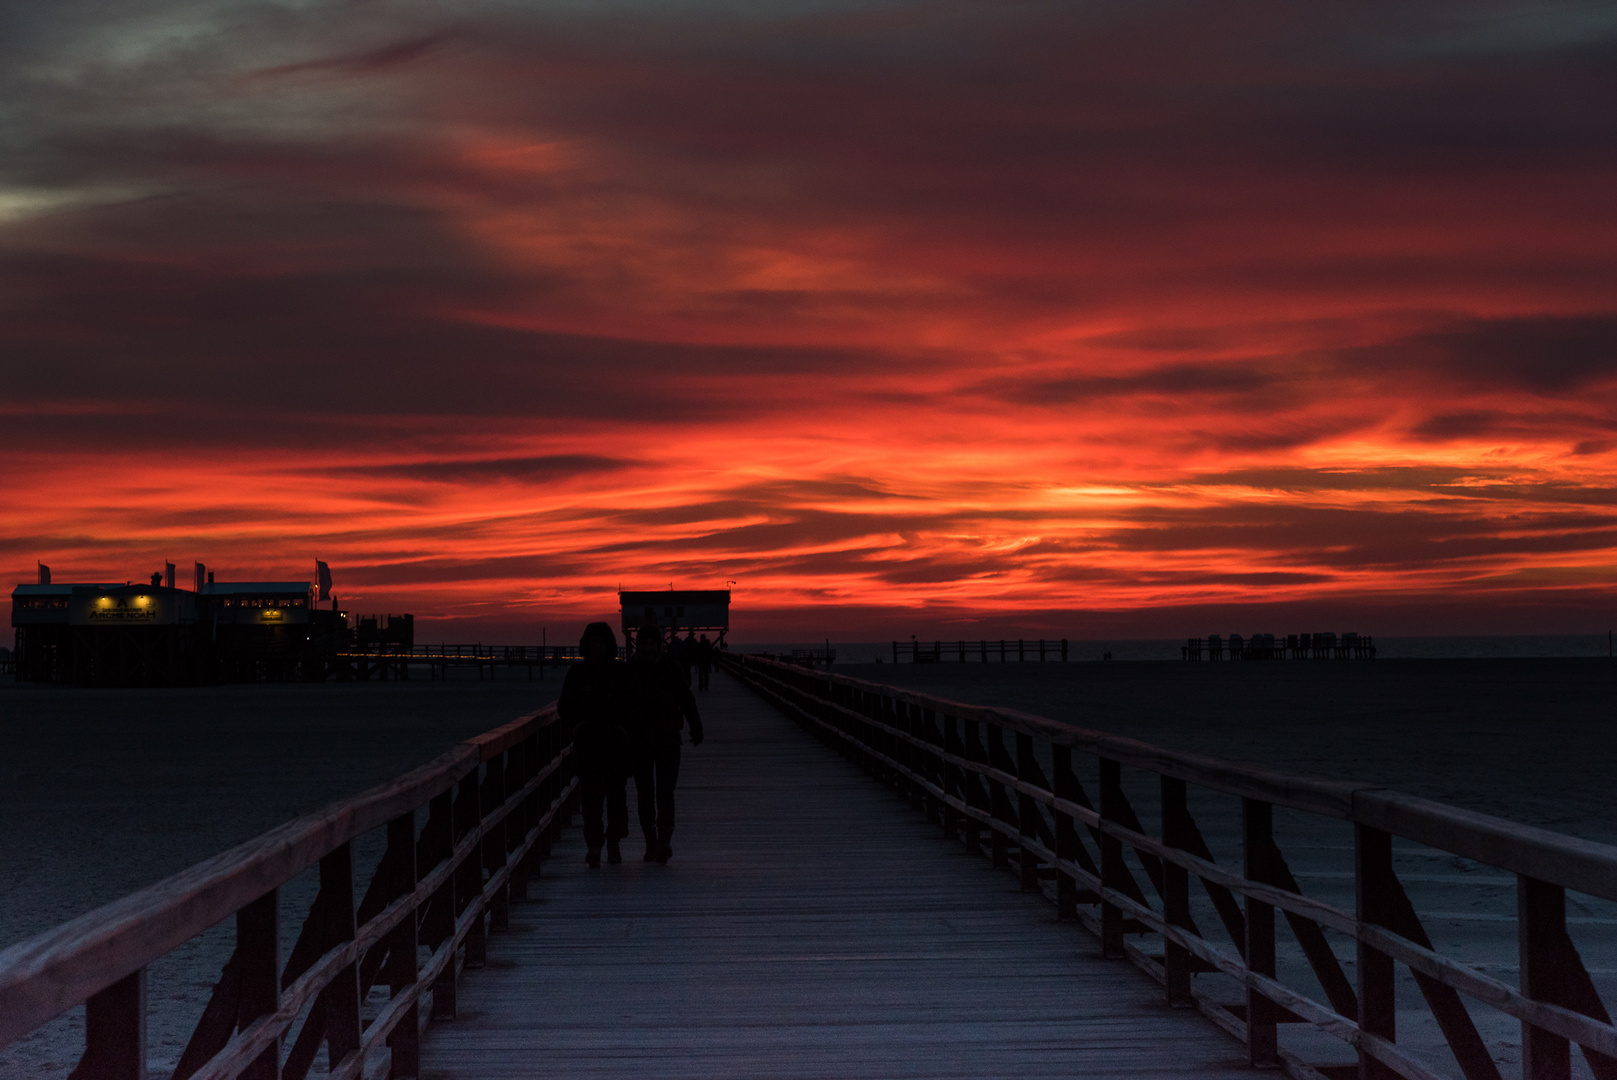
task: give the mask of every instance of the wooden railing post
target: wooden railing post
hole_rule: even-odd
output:
[[[326,1010],[326,1034],[329,1064],[332,1071],[350,1053],[357,1052],[361,1044],[360,990],[357,963],[351,963],[340,971],[322,993]],[[326,950],[355,939],[356,932],[351,843],[344,843],[320,861],[321,892],[328,894]]]
[[[1021,890],[1034,893],[1039,890],[1037,858],[1030,849],[1029,843],[1037,841],[1040,812],[1037,802],[1029,795],[1019,792],[1017,805],[1018,817],[1018,829],[1021,840],[1019,847],[1019,874]],[[1016,735],[1017,756],[1016,760],[1018,780],[1024,783],[1033,783],[1037,770],[1033,755],[1032,736],[1019,731]]]
[[[86,1004],[86,1048],[83,1056],[69,1080],[147,1080],[147,1033],[146,1014],[147,979],[146,968],[141,968],[89,998]]]
[[[1098,759],[1100,795],[1099,817],[1107,821],[1115,821],[1122,799],[1120,762],[1102,757]],[[1128,873],[1124,860],[1122,844],[1119,839],[1104,832],[1099,835],[1102,885],[1107,889],[1123,891],[1127,888],[1122,881]],[[1102,896],[1101,935],[1102,955],[1106,957],[1124,957],[1123,922],[1121,909]]]
[[[1361,824],[1355,824],[1355,867],[1357,916],[1360,922],[1389,928],[1397,926],[1398,888],[1394,875],[1390,834]],[[1360,940],[1357,945],[1359,1028],[1363,1032],[1393,1043],[1396,1037],[1395,967],[1392,958]],[[1360,1048],[1358,1055],[1360,1080],[1394,1080],[1396,1073]]]
[[[942,751],[958,758],[964,756],[963,747],[960,737],[958,720],[952,713],[945,713],[941,718]],[[940,786],[950,796],[965,801],[964,787],[959,766],[939,758]],[[946,801],[941,808],[943,830],[946,837],[953,840],[960,836],[963,815]]]
[[[1052,782],[1055,796],[1069,802],[1077,803],[1078,782],[1073,769],[1071,748],[1064,746],[1052,745]],[[1057,859],[1076,863],[1080,843],[1075,820],[1070,814],[1054,812]],[[1068,921],[1078,919],[1077,902],[1078,888],[1076,878],[1058,865],[1056,881],[1057,920]]]
[[[924,760],[921,772],[929,781],[940,788],[944,788],[943,765],[939,752],[942,742],[936,710],[924,707],[921,714],[921,728],[919,735],[927,743],[927,749],[921,750]],[[945,805],[928,791],[922,788],[922,796],[929,820],[939,822],[944,817]]]
[[[536,811],[541,814],[547,811],[558,796],[566,780],[565,769],[558,769],[550,774],[540,786],[537,795]],[[536,764],[536,769],[546,767],[559,756],[562,748],[561,724],[553,723],[545,728],[540,736],[544,750]],[[541,859],[551,855],[554,837],[559,835],[562,819],[568,815],[564,809],[552,816],[551,824],[544,830],[537,845]]]
[[[1565,891],[1563,887],[1518,874],[1518,921],[1520,988],[1523,994],[1533,999],[1567,1005],[1566,981],[1570,973],[1564,960],[1565,918]],[[1566,1080],[1571,1074],[1570,1044],[1566,1038],[1536,1027],[1524,1021],[1522,1025],[1523,1080]]]
[[[1191,820],[1188,809],[1186,782],[1180,779],[1164,775],[1160,778],[1162,834],[1163,844],[1184,851],[1190,847]],[[1190,932],[1193,926],[1190,908],[1189,872],[1185,868],[1163,859],[1163,878],[1164,921],[1171,926]],[[1192,1005],[1191,982],[1191,955],[1185,948],[1165,940],[1164,963],[1166,1000],[1171,1007]]]
[[[536,754],[539,735],[533,733],[512,748],[508,777],[508,788],[519,790],[529,782],[536,773]],[[509,849],[518,846],[525,840],[537,819],[537,795],[531,792],[512,813],[513,826],[508,829],[507,845]],[[535,848],[531,847],[511,869],[509,899],[515,903],[527,900],[527,884],[530,874],[540,861],[535,857]]]
[[[452,858],[454,843],[453,789],[448,789],[431,799],[429,818],[422,837],[422,846],[431,853],[418,864],[423,872],[431,871],[445,859]],[[437,950],[453,935],[458,907],[456,894],[458,873],[452,871],[430,900],[427,914],[422,920],[421,933],[429,947]],[[431,1018],[435,1020],[453,1020],[457,1014],[456,970],[452,958],[433,982]]]
[[[1242,798],[1244,875],[1249,880],[1271,885],[1274,877],[1273,804],[1252,798]],[[1256,1068],[1278,1068],[1280,1064],[1278,1053],[1277,1010],[1265,995],[1250,987],[1246,990],[1246,1026],[1249,1063]],[[1273,978],[1277,974],[1274,907],[1248,896],[1245,901],[1246,961],[1248,971]]]
[[[1008,798],[1004,784],[990,778],[987,782],[990,798],[990,812],[994,818],[1003,823],[1014,823],[1008,813]],[[986,724],[985,728],[989,764],[997,767],[1004,754],[1002,728],[995,724]],[[1009,867],[1008,843],[1004,833],[999,829],[992,829],[990,839],[992,864],[996,869]]]
[[[907,799],[912,807],[920,807],[922,791],[918,784],[908,778],[908,774],[915,774],[918,754],[913,744],[889,732],[885,737],[887,756],[895,761],[906,771],[892,770],[891,782]],[[920,706],[905,702],[902,706],[894,726],[905,735],[915,736],[919,728],[918,719]]]
[[[386,939],[386,972],[391,995],[395,997],[413,988],[418,980],[418,923],[422,912],[420,908],[405,917]],[[394,878],[390,891],[395,896],[409,895],[422,877],[416,857],[415,813],[411,811],[390,821],[388,827],[388,845]],[[416,1077],[419,1072],[419,1005],[412,1002],[386,1040],[392,1052],[388,1080],[403,1080]]]
[[[476,767],[461,781],[455,803],[456,825],[454,835],[456,843],[477,828],[481,818],[481,799],[480,768]],[[457,918],[464,914],[482,892],[483,863],[480,845],[464,858],[456,869],[455,909]],[[465,937],[465,965],[469,968],[481,968],[486,961],[486,933],[485,912],[480,910],[474,917]]]
[[[278,890],[273,889],[237,912],[237,943],[233,960],[237,964],[240,983],[237,1016],[237,1029],[244,1029],[260,1016],[273,1013],[279,1008],[280,998],[278,917]],[[281,1040],[277,1040],[239,1074],[240,1080],[279,1080]]]
[[[978,721],[966,719],[963,723],[965,733],[964,752],[963,756],[969,761],[980,763],[985,762],[985,753],[981,740]],[[962,781],[965,788],[964,799],[968,805],[980,810],[986,810],[981,795],[983,788],[980,776],[972,771],[962,770]],[[963,822],[963,834],[964,846],[969,854],[976,855],[982,851],[982,824],[977,818],[968,816]]]
[[[499,873],[506,865],[509,850],[508,831],[513,819],[507,814],[489,829],[482,842],[482,865],[491,877]],[[510,768],[511,752],[507,751],[495,756],[488,763],[487,775],[484,784],[485,797],[481,804],[483,813],[488,814],[503,807],[507,796],[507,774]],[[509,880],[495,891],[489,902],[489,926],[492,931],[508,930],[510,893]]]

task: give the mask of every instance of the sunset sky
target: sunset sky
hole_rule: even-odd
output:
[[[57,581],[141,579],[167,561],[208,563],[223,579],[304,578],[324,558],[347,609],[416,612],[426,637],[560,641],[616,607],[616,588],[734,588],[738,636],[1137,636],[1335,630],[1375,633],[1600,632],[1617,620],[1617,7],[1609,3],[890,2],[56,0],[9,7],[0,48],[0,552],[15,582],[50,563]]]

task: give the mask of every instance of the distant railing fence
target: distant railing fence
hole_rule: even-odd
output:
[[[1128,956],[1164,985],[1169,1004],[1194,1004],[1243,1041],[1253,1066],[1284,1067],[1298,1077],[1435,1080],[1436,1075],[1399,1047],[1396,1039],[1395,962],[1408,966],[1465,1080],[1498,1080],[1500,1073],[1461,996],[1521,1020],[1523,1075],[1531,1080],[1563,1080],[1571,1075],[1571,1045],[1577,1044],[1596,1078],[1617,1078],[1617,1031],[1566,929],[1566,889],[1617,901],[1617,849],[1370,786],[1291,776],[1169,750],[1008,710],[966,705],[865,681],[746,656],[725,660],[737,676],[911,800],[972,852],[987,851],[995,866],[1017,869],[1024,889],[1045,891],[1063,918],[1078,919],[1099,937],[1105,955]],[[1394,835],[1516,874],[1520,986],[1439,954],[1425,931],[1393,867]],[[1275,806],[1352,823],[1354,829],[1356,910],[1351,912],[1303,895],[1274,838]],[[1217,864],[1188,808],[1187,784],[1241,799],[1243,864],[1238,870]],[[1278,1023],[1308,1022],[1357,1049],[1357,1065],[1311,1065],[1278,1045]],[[1282,912],[1323,991],[1324,1001],[1297,991],[1276,978],[1276,910]],[[1140,769],[1160,778],[1161,836],[1148,836],[1123,791],[1122,768]],[[1244,1006],[1221,1006],[1191,986],[1193,972],[1217,970],[1245,986]],[[1191,915],[1190,878],[1199,878],[1231,943],[1221,946],[1203,935]],[[1326,928],[1357,941],[1356,980],[1350,980],[1325,937]],[[1077,777],[1074,752],[1097,759],[1098,807]],[[1142,931],[1162,935],[1163,955],[1150,957],[1124,937]],[[1149,900],[1123,854],[1131,848],[1157,898]]]
[[[909,642],[892,641],[892,662],[934,663],[948,661],[965,662],[971,661],[990,662],[1068,660],[1068,639],[989,639],[923,642],[913,639]]]
[[[525,669],[530,682],[537,673],[542,682],[545,669],[569,665],[582,659],[577,645],[485,645],[480,643],[446,644],[385,645],[355,647],[338,654],[338,659],[346,664],[353,677],[363,680],[372,678],[408,680],[411,668],[427,667],[430,679],[446,678],[450,668],[476,668],[479,678],[491,677],[497,668]],[[620,656],[626,655],[626,649],[620,648]]]
[[[236,946],[171,1076],[175,1079],[303,1080],[324,1044],[331,1077],[358,1078],[385,1046],[391,1048],[389,1077],[417,1076],[420,1034],[429,1019],[454,1018],[458,970],[483,964],[487,932],[506,928],[510,901],[521,898],[564,819],[576,788],[553,705],[469,741],[390,783],[286,824],[174,876],[0,952],[0,1046],[5,1046],[85,1002],[85,1049],[71,1080],[146,1080],[147,966],[234,914]],[[320,887],[284,966],[279,961],[278,889],[317,864]],[[386,849],[356,907],[353,842],[364,833],[386,828]],[[390,989],[388,1003],[368,1022],[362,1022],[362,1001],[382,982]],[[430,995],[430,1017],[419,1008]]]
[[[1190,638],[1181,648],[1185,660],[1254,660],[1309,659],[1324,660],[1375,659],[1376,649],[1372,637],[1349,632],[1339,636],[1334,633],[1324,633],[1278,636],[1270,634],[1255,634],[1247,638],[1240,635],[1230,635],[1227,639],[1217,635],[1201,638]]]

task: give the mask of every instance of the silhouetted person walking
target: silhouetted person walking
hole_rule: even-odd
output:
[[[702,724],[684,666],[664,651],[660,628],[649,621],[637,633],[636,650],[629,664],[633,689],[633,719],[630,730],[636,746],[634,773],[639,818],[646,840],[645,860],[666,864],[671,856],[671,838],[675,821],[675,791],[681,758],[682,730],[688,722],[693,747],[703,743]]]
[[[695,663],[698,674],[699,689],[704,691],[709,689],[710,674],[714,659],[714,652],[713,645],[704,633],[695,646]]]
[[[617,641],[609,623],[589,623],[580,639],[581,662],[568,669],[557,706],[565,737],[571,739],[579,782],[588,865],[599,868],[603,840],[611,863],[621,863],[620,839],[628,834],[626,791],[629,749],[628,723],[632,720],[628,668],[617,657]]]

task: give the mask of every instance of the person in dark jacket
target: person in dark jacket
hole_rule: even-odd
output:
[[[609,623],[589,623],[580,639],[581,662],[568,669],[557,705],[564,738],[570,738],[579,782],[588,865],[598,869],[604,840],[610,863],[621,863],[620,841],[628,832],[626,791],[629,753],[630,689],[626,667],[617,657],[617,641]]]
[[[698,674],[698,689],[705,691],[709,689],[711,669],[714,661],[714,652],[713,645],[704,633],[695,646],[695,663]]]
[[[638,812],[646,842],[645,860],[666,864],[672,856],[671,840],[675,819],[674,793],[681,759],[682,730],[688,723],[693,747],[704,742],[702,723],[684,666],[664,651],[660,628],[649,620],[638,632],[635,653],[629,664],[633,694],[631,738],[635,746],[634,776],[637,793]]]

